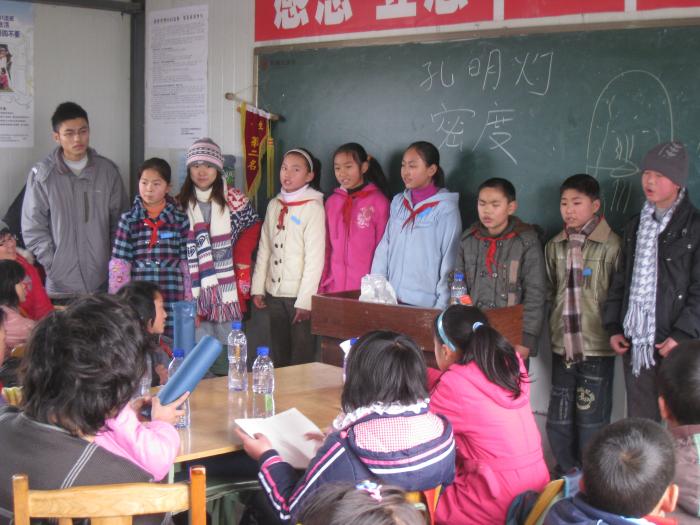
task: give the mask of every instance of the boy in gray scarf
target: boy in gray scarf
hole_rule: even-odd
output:
[[[610,335],[610,347],[624,358],[629,417],[645,417],[659,421],[660,417],[657,404],[656,374],[660,360],[682,341],[700,337],[700,218],[700,214],[690,201],[686,188],[688,177],[688,155],[682,142],[661,143],[648,152],[642,164],[642,185],[646,200],[640,213],[631,219],[624,228],[622,255],[618,272],[614,276],[603,313],[604,324]]]

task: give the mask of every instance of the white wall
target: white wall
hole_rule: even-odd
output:
[[[34,94],[35,144],[33,148],[0,148],[0,218],[25,183],[27,173],[33,164],[48,154],[54,145],[51,135],[50,118],[56,106],[63,101],[72,100],[84,107],[89,115],[91,127],[91,146],[117,164],[128,188],[129,149],[130,59],[130,17],[119,13],[77,8],[42,5],[34,5]]]

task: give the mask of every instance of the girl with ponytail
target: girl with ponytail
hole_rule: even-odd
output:
[[[443,415],[451,422],[457,444],[456,477],[454,483],[444,490],[437,508],[436,523],[460,523],[481,524],[504,523],[508,507],[516,495],[528,490],[541,491],[550,479],[544,459],[540,434],[530,407],[527,373],[522,360],[513,347],[499,332],[489,325],[488,319],[478,308],[453,304],[436,317],[434,325],[435,356],[440,370],[428,369],[428,386],[431,392],[430,410]]]

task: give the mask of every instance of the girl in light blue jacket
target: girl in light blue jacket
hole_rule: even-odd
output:
[[[461,221],[458,204],[459,194],[446,191],[444,187],[445,175],[439,164],[439,151],[432,143],[420,141],[410,145],[404,153],[401,166],[401,175],[406,188],[404,192],[395,196],[392,200],[388,224],[373,259],[372,273],[384,275],[395,289],[399,302],[422,307],[445,308],[449,299],[448,276],[454,267],[461,233]]]

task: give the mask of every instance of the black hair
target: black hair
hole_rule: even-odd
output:
[[[20,372],[23,393],[22,408],[26,415],[40,422],[60,426],[74,436],[93,435],[103,427],[107,418],[114,417],[130,401],[146,371],[147,343],[138,318],[134,310],[115,297],[101,294],[80,298],[69,305],[65,311],[54,311],[36,325],[27,345]]]
[[[334,483],[323,486],[309,497],[295,521],[304,525],[423,525],[427,522],[425,516],[411,503],[406,500],[406,492],[399,487],[382,485],[378,488],[380,500],[376,499],[369,491],[357,489],[355,483]]]
[[[86,111],[79,105],[73,102],[64,102],[58,105],[51,118],[51,124],[54,132],[58,133],[61,124],[65,121],[80,118],[84,118],[89,125],[88,115]]]
[[[418,154],[428,167],[434,165],[438,168],[432,179],[434,185],[439,188],[445,187],[445,175],[440,163],[440,156],[439,151],[432,143],[425,141],[417,141],[408,146],[404,152],[405,153],[412,149]]]
[[[4,310],[0,308],[0,328],[2,328],[4,324],[6,316],[5,312]]]
[[[526,380],[526,376],[520,370],[520,362],[513,346],[495,329],[489,325],[489,321],[482,311],[475,307],[462,305],[451,305],[442,314],[442,325],[445,336],[450,341],[445,341],[441,335],[438,328],[439,314],[434,321],[434,333],[437,340],[449,346],[452,344],[461,355],[458,363],[465,364],[474,361],[478,367],[490,382],[510,392],[514,399],[519,397],[522,393],[522,383]],[[474,323],[483,323],[474,330]]]
[[[155,170],[159,175],[167,184],[171,184],[171,168],[168,162],[161,158],[154,157],[149,159],[148,159],[142,163],[137,172],[137,179],[140,180],[141,176],[145,170]]]
[[[177,196],[176,199],[184,210],[187,210],[190,204],[194,206],[197,202],[196,191],[195,193],[196,186],[192,179],[190,171],[191,166],[187,166],[187,175]],[[213,183],[210,200],[213,201],[223,208],[226,207],[226,197],[224,194],[224,179],[221,171],[215,167],[217,175]],[[210,139],[201,139],[194,142],[208,142],[218,147],[218,145]]]
[[[0,261],[0,305],[11,307],[17,307],[20,301],[15,288],[17,284],[21,283],[25,277],[25,270],[19,263],[13,260],[5,259]]]
[[[495,177],[487,180],[481,183],[478,188],[479,193],[482,189],[489,188],[498,190],[503,193],[509,203],[516,200],[516,190],[513,184],[505,178]]]
[[[158,294],[163,295],[158,285],[152,282],[135,280],[128,283],[119,290],[116,295],[136,311],[142,323],[144,330],[148,331],[150,325],[155,321],[156,315],[155,300]]]
[[[673,480],[675,473],[675,456],[673,440],[666,430],[657,423],[651,420],[638,418],[631,418],[618,421],[600,430],[589,442],[584,451],[582,461],[585,498],[590,505],[603,511],[631,518],[637,518],[647,515],[654,509]]]
[[[369,156],[364,148],[359,143],[351,142],[342,145],[337,148],[333,154],[332,159],[335,164],[335,158],[338,154],[345,153],[351,155],[354,160],[360,167],[364,162],[368,162],[368,169],[363,175],[364,181],[368,183],[372,183],[376,185],[384,195],[389,196],[388,181],[379,163],[373,156]]]
[[[583,174],[576,174],[567,178],[562,184],[560,188],[560,195],[562,194],[567,190],[574,190],[584,194],[592,200],[600,200],[600,186],[597,180],[590,175],[581,173]]]
[[[320,188],[320,175],[322,166],[320,160],[315,157],[308,149],[300,147],[295,147],[284,154],[283,158],[290,154],[298,156],[303,159],[309,170],[313,172],[314,176],[312,180],[309,182],[309,186],[317,190]],[[311,165],[309,166],[308,159],[299,153],[293,150],[297,150],[305,152],[311,160]]]
[[[409,336],[389,331],[373,331],[363,335],[352,347],[347,358],[346,378],[341,397],[341,407],[346,412],[350,412],[358,408],[380,402],[386,404],[397,403],[409,405],[429,397],[425,383],[426,367],[422,352],[416,343]]]
[[[693,425],[700,424],[700,340],[690,340],[679,343],[672,352],[662,359],[657,376],[658,393],[663,398],[673,418],[681,425]]]

